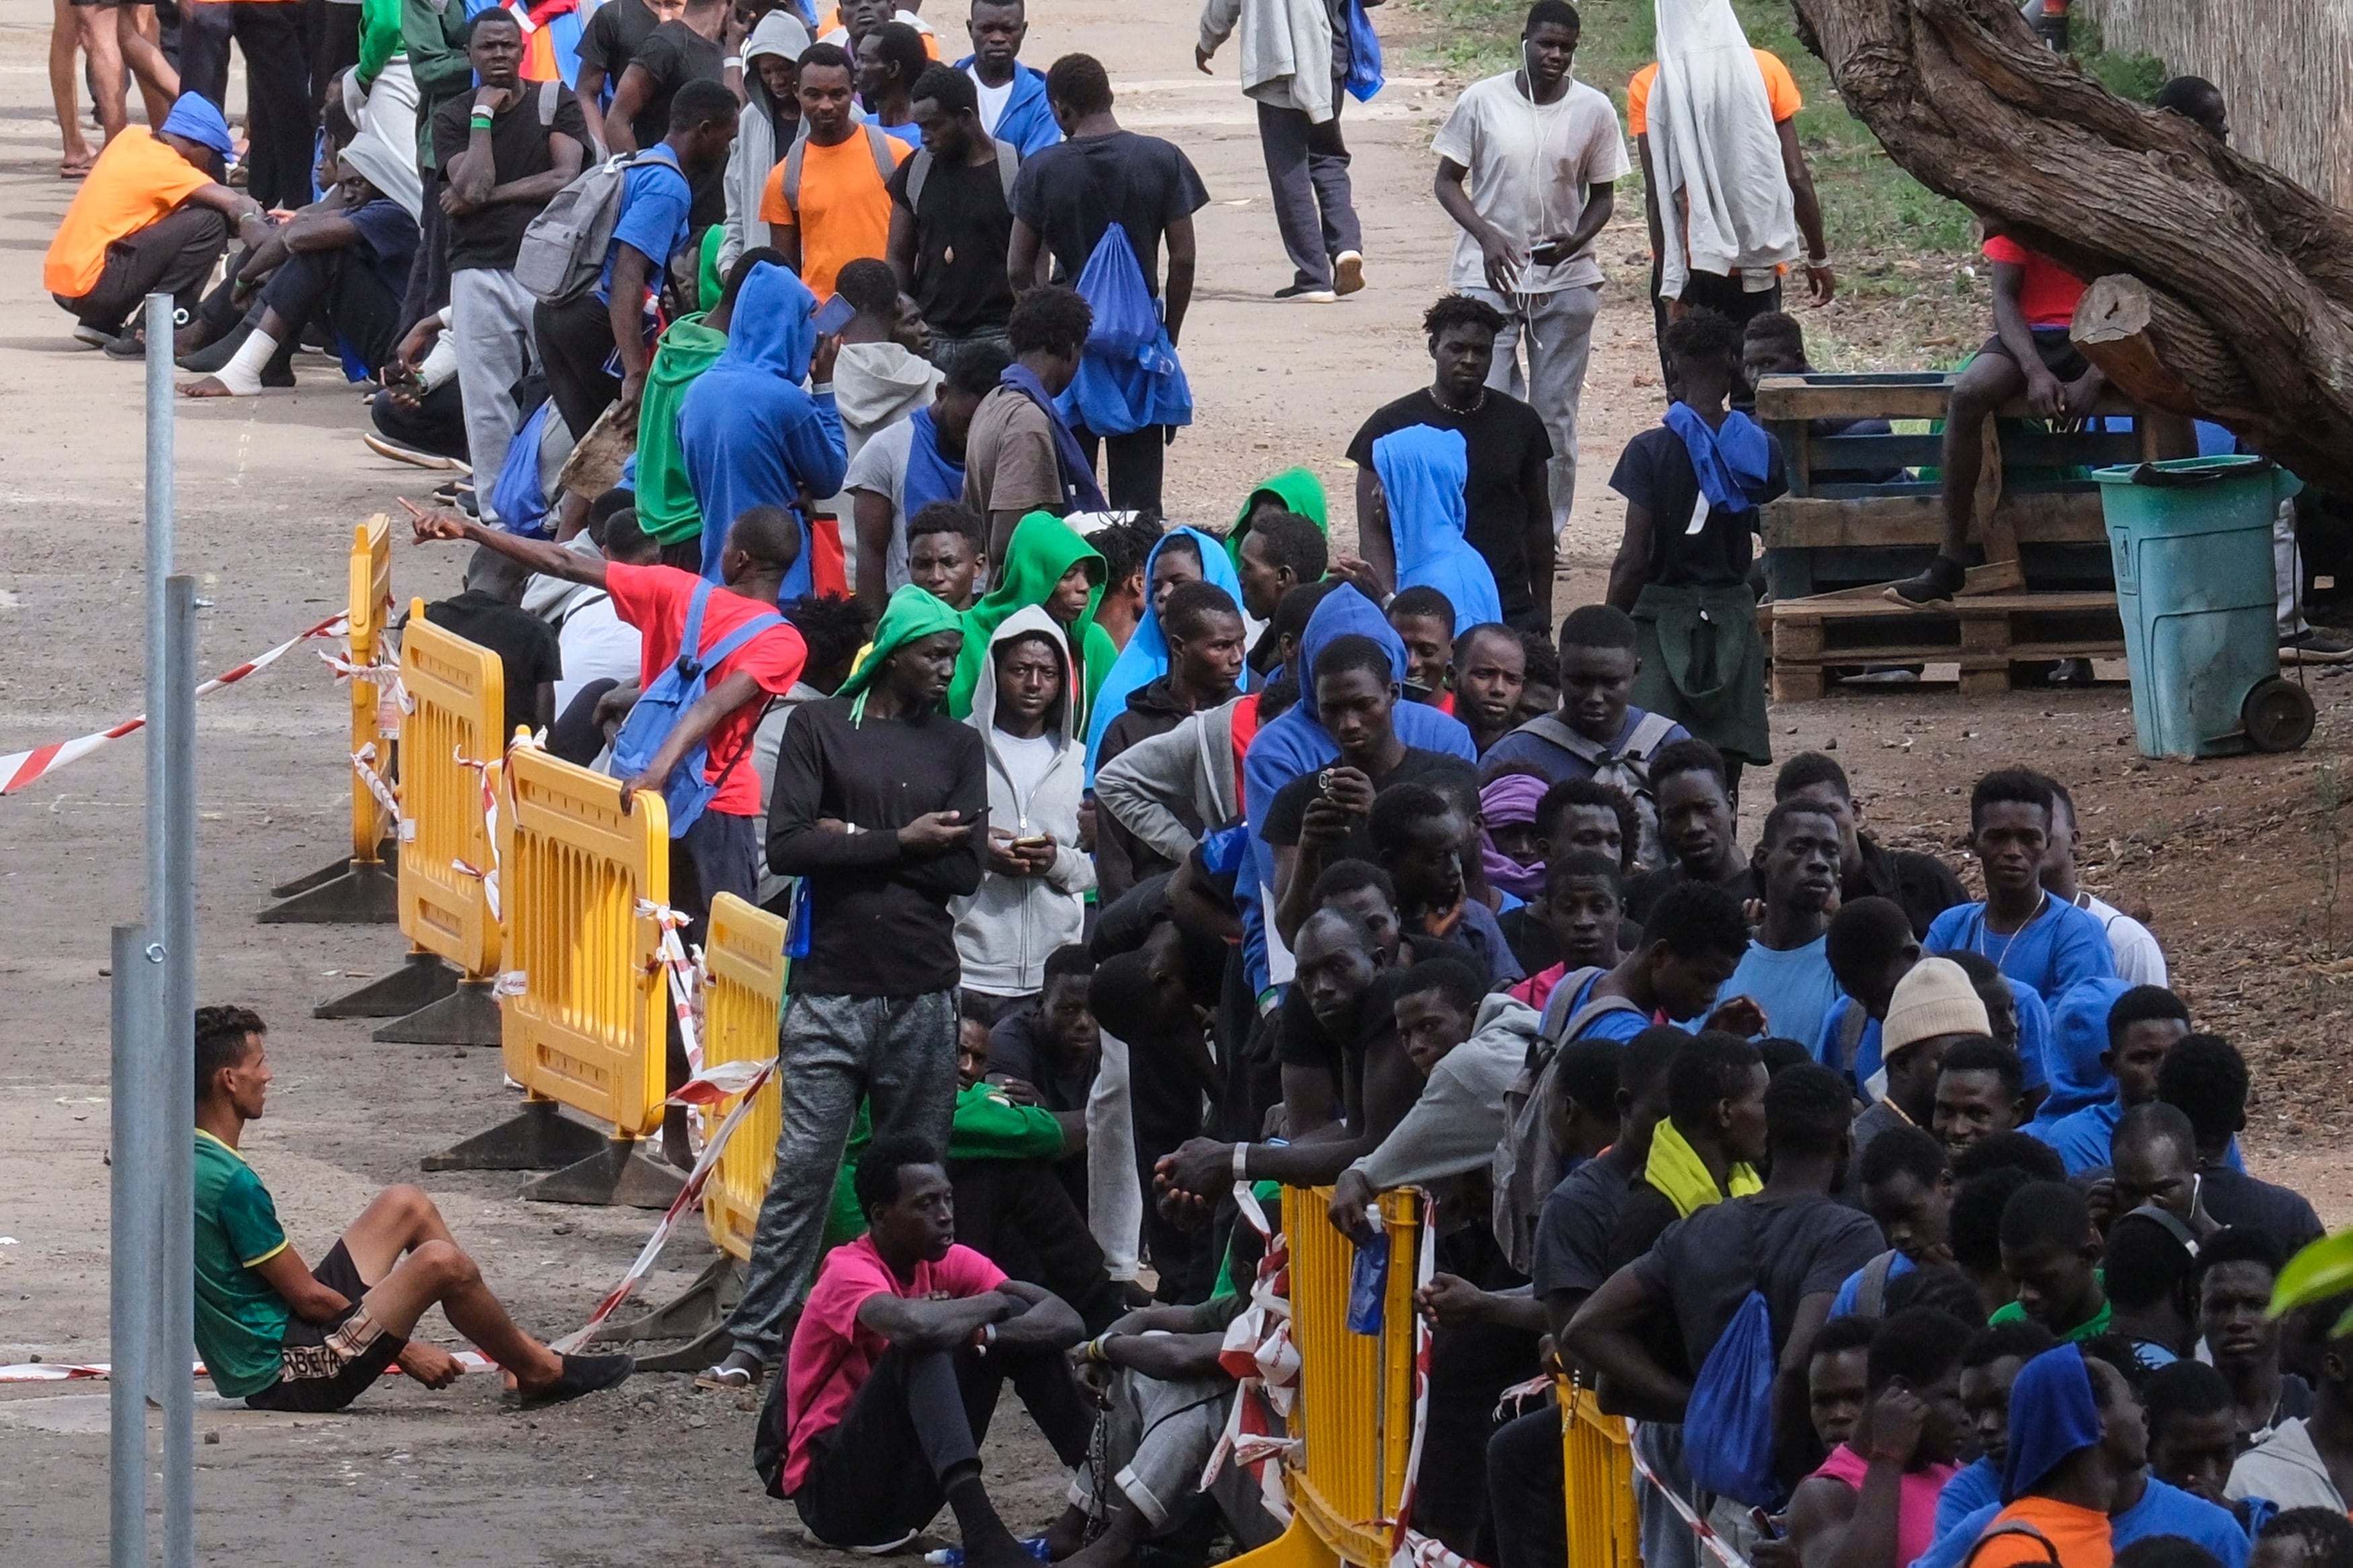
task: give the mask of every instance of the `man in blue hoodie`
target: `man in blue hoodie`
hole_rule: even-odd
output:
[[[972,0],[967,26],[975,52],[955,63],[971,77],[977,90],[982,127],[992,139],[1012,142],[1023,159],[1062,140],[1062,133],[1049,107],[1044,74],[1019,62],[1018,55],[1027,33],[1025,0]]]
[[[839,491],[847,467],[845,438],[830,383],[837,342],[817,339],[811,321],[817,302],[806,286],[786,268],[762,263],[746,279],[731,320],[727,349],[688,389],[678,413],[678,438],[697,506],[705,521],[702,575],[717,582],[726,524],[754,506],[778,506],[796,512],[799,495],[829,496]],[[811,594],[813,549],[806,542],[782,587],[781,601]],[[809,390],[800,384],[814,374]]]

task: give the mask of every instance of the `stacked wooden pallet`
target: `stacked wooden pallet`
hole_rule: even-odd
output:
[[[1776,700],[1819,698],[1835,673],[1873,666],[1957,663],[1964,696],[2006,690],[2020,669],[2070,658],[2121,658],[2123,647],[2099,499],[2088,469],[2151,456],[2138,431],[2050,430],[2015,404],[1987,426],[1984,473],[1973,500],[1971,537],[1986,556],[1947,613],[1905,610],[1883,598],[1883,585],[1925,570],[1939,540],[1942,485],[1913,476],[1939,463],[1942,437],[1932,434],[1817,434],[1831,423],[1942,419],[1954,377],[1948,373],[1770,376],[1758,385],[1758,416],[1783,442],[1791,493],[1763,510]],[[2110,396],[2094,413],[2128,416],[2129,406]]]

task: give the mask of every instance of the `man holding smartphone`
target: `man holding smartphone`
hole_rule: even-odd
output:
[[[1434,189],[1439,204],[1461,228],[1450,275],[1451,287],[1493,306],[1508,320],[1496,340],[1487,386],[1529,403],[1544,422],[1553,445],[1547,478],[1556,531],[1567,521],[1576,486],[1577,414],[1604,274],[1594,254],[1596,239],[1614,211],[1613,184],[1630,169],[1617,113],[1605,94],[1569,77],[1581,28],[1577,12],[1564,0],[1534,0],[1523,34],[1521,68],[1481,80],[1465,89],[1434,142],[1440,161]]]

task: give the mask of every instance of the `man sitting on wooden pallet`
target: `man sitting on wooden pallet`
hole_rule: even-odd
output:
[[[2046,420],[2074,420],[2086,416],[2107,385],[2104,374],[2077,352],[2069,329],[2086,284],[2057,262],[1998,232],[1989,232],[1982,249],[1992,267],[1994,332],[1955,381],[1943,431],[1941,458],[1943,527],[1937,553],[1925,572],[1885,589],[1887,601],[1911,609],[1949,612],[1968,574],[1962,561],[1984,461],[1986,425],[1998,409],[2022,395],[2032,416]],[[2161,457],[2184,458],[2196,455],[2195,432],[2182,416],[2139,408],[2134,416],[2148,420]],[[1977,588],[1982,592],[2025,585],[2013,551],[1985,540],[1989,559]]]

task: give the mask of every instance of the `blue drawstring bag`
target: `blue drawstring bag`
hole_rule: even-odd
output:
[[[1751,1507],[1767,1507],[1778,1501],[1781,1490],[1775,1474],[1773,1442],[1773,1392],[1777,1364],[1768,1305],[1761,1291],[1750,1290],[1709,1352],[1694,1384],[1684,1418],[1684,1452],[1694,1482],[1700,1489],[1724,1495]]]
[[[607,772],[624,781],[644,771],[683,714],[704,696],[710,671],[760,633],[786,623],[772,611],[745,621],[707,648],[702,649],[701,636],[704,609],[714,585],[706,580],[696,583],[683,628],[679,657],[645,689],[614,739]],[[754,741],[751,732],[716,780],[707,779],[708,742],[697,743],[671,772],[662,793],[668,809],[670,838],[681,838],[699,818],[731,772],[744,760]]]
[[[1189,388],[1131,243],[1122,225],[1108,226],[1074,284],[1092,309],[1092,320],[1078,374],[1056,404],[1065,421],[1101,437],[1122,436],[1151,425],[1189,426],[1193,414]]]
[[[538,540],[553,537],[547,490],[543,481],[543,448],[549,419],[559,417],[552,399],[543,402],[525,417],[510,445],[488,498],[501,530]]]
[[[1349,0],[1347,23],[1348,34],[1349,67],[1344,83],[1346,91],[1360,102],[1369,101],[1385,85],[1383,53],[1379,38],[1372,25],[1364,0]]]

